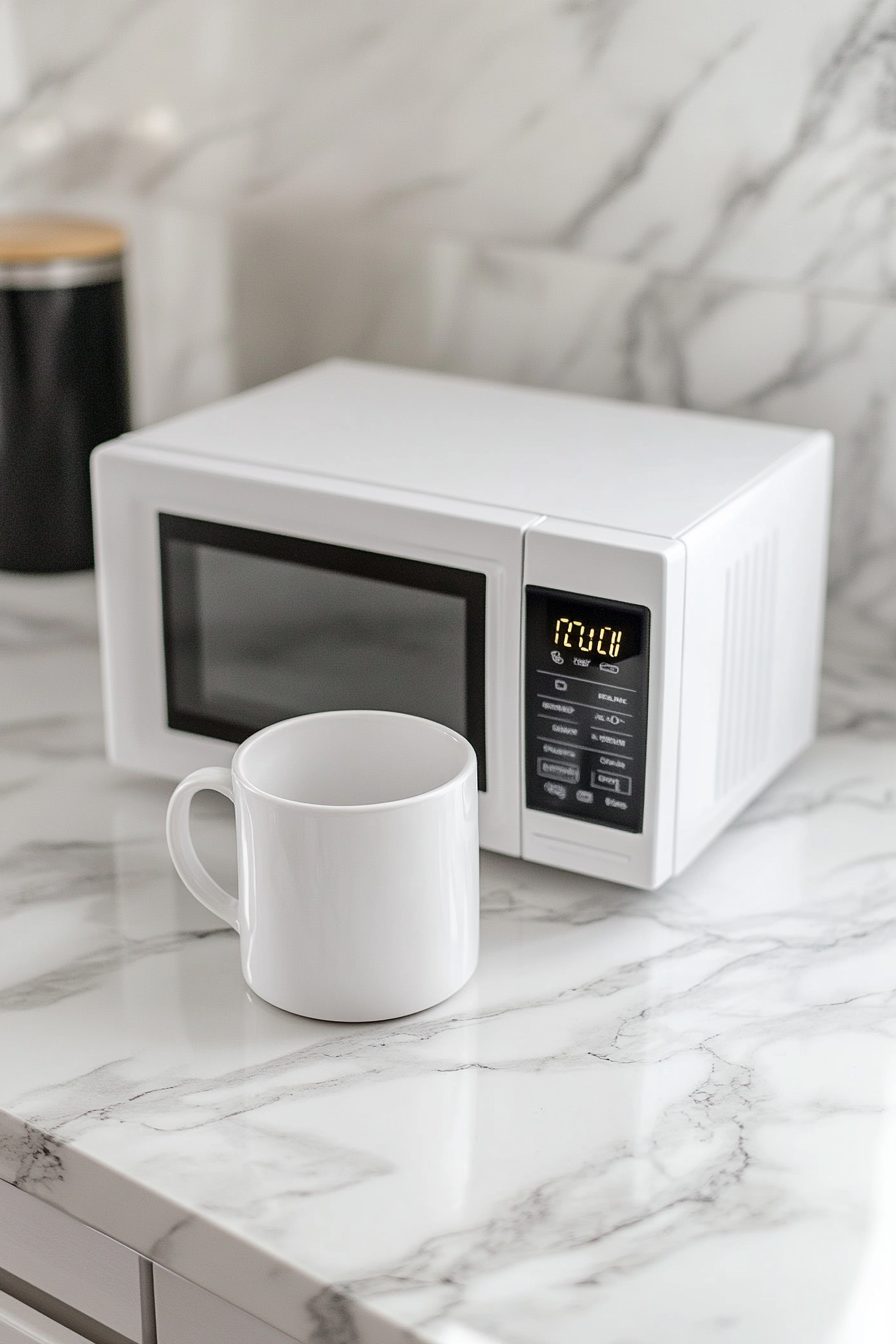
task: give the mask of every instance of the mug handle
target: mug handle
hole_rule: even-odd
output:
[[[212,912],[239,932],[238,901],[215,881],[207,871],[197,855],[190,830],[190,804],[195,794],[206,789],[217,791],[234,801],[231,770],[223,767],[207,767],[195,771],[184,779],[175,789],[170,798],[166,820],[166,836],[171,859],[180,878],[191,894]]]

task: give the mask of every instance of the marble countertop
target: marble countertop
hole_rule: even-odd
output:
[[[0,578],[0,1175],[310,1344],[393,1344],[410,1339],[449,1344],[893,1344],[896,1327],[896,741],[844,734],[824,737],[684,877],[649,895],[483,854],[483,957],[474,981],[444,1006],[397,1022],[352,1028],[295,1019],[253,998],[241,981],[236,938],[187,896],[172,873],[162,836],[168,785],[117,771],[104,762],[91,582],[83,576],[47,579]],[[227,817],[211,798],[202,815],[205,848],[225,870],[233,860]]]

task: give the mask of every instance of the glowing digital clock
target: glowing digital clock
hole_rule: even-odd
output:
[[[617,667],[641,655],[646,629],[642,609],[617,602],[547,591],[538,608],[537,624],[541,631],[542,648],[555,666],[568,662],[573,665],[584,667],[601,665]]]
[[[608,625],[598,626],[565,616],[560,616],[555,620],[553,645],[586,654],[596,653],[601,656],[615,659],[624,656],[621,652],[623,631]]]

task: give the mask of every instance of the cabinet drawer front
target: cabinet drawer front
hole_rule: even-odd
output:
[[[132,1340],[141,1340],[139,1254],[4,1181],[0,1181],[0,1268]]]
[[[84,1344],[84,1338],[39,1312],[0,1291],[0,1344]]]
[[[295,1344],[294,1340],[267,1324],[174,1273],[156,1265],[154,1272],[157,1338],[158,1344]]]

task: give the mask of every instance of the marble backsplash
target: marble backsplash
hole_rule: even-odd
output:
[[[335,352],[832,429],[838,446],[825,714],[827,723],[896,724],[896,268],[896,3],[892,0],[677,0],[223,0],[0,0],[0,209],[54,208],[104,212],[125,222],[132,235],[129,277],[136,419],[149,422]]]

